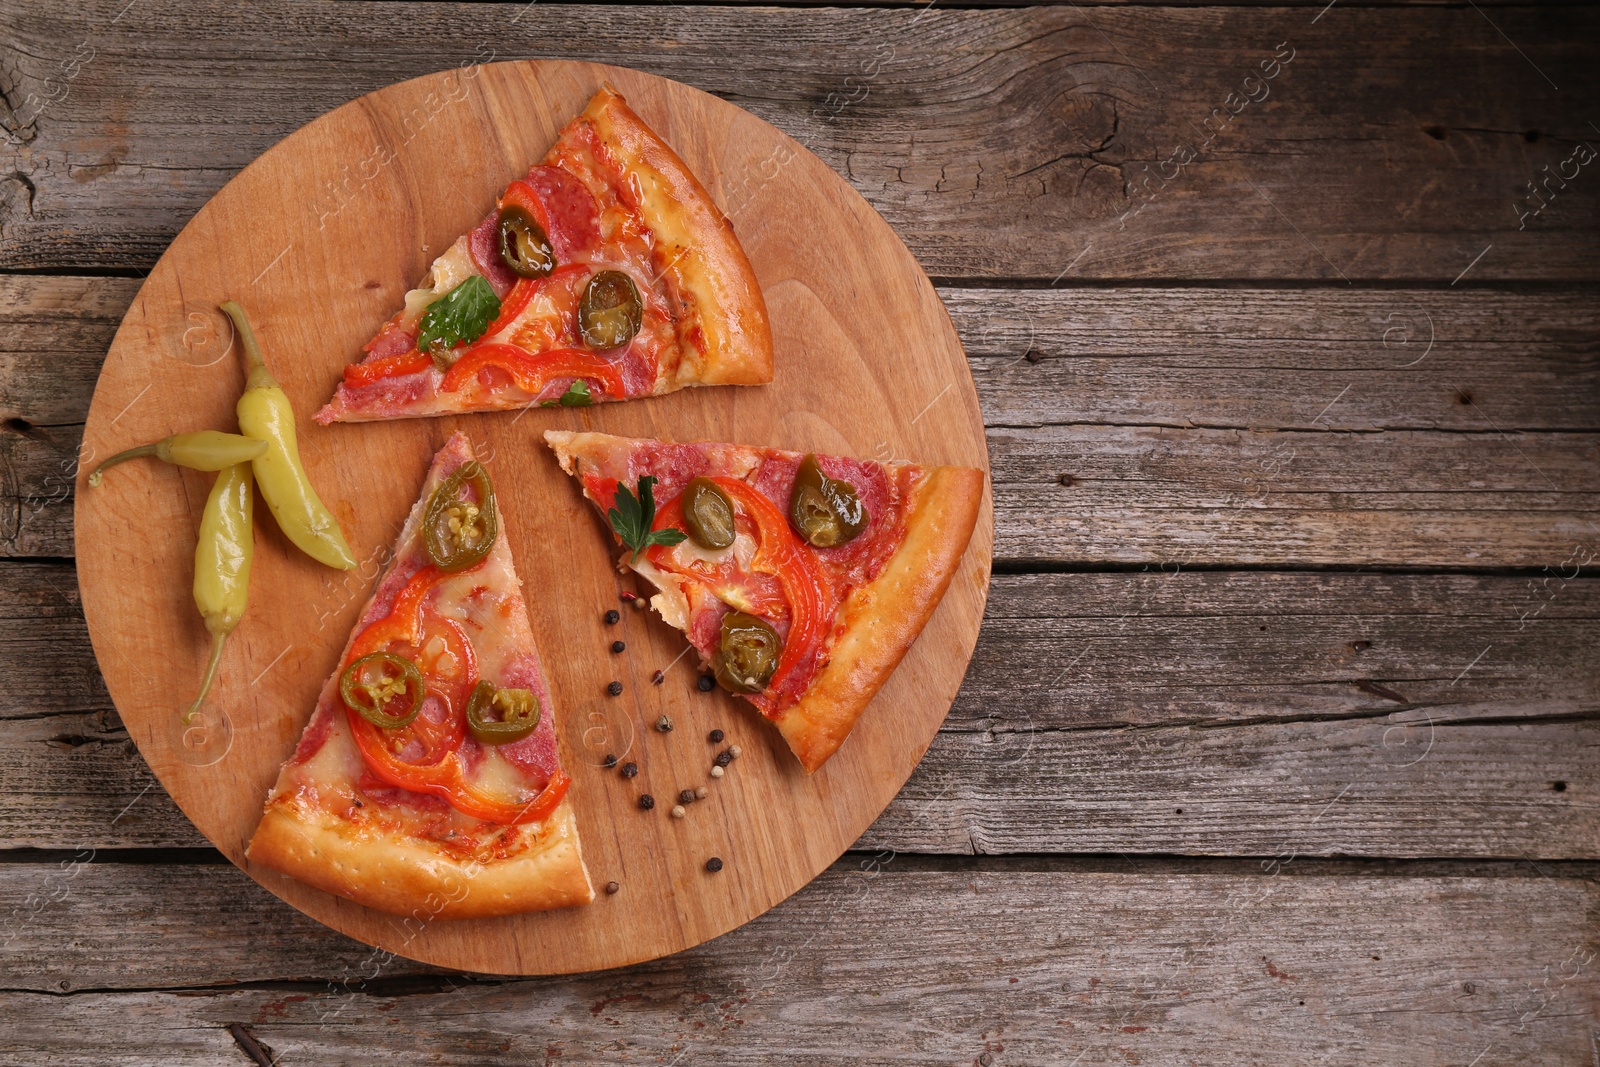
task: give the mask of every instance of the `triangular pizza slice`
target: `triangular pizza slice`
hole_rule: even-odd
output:
[[[333,399],[315,416],[322,424],[556,405],[576,406],[662,394],[692,385],[761,384],[772,380],[772,346],[766,308],[751,266],[727,219],[676,153],[608,86],[564,129],[544,160],[501,192],[495,211],[435,260],[420,287],[407,293],[403,306],[365,347],[363,360],[347,367]]]
[[[593,899],[558,752],[551,695],[543,674],[492,484],[465,437],[458,432],[435,455],[421,494],[401,531],[391,560],[323,691],[295,752],[283,766],[247,853],[249,860],[384,912],[448,919],[500,915],[585,903]]]
[[[684,631],[722,686],[743,696],[773,721],[807,772],[817,770],[836,750],[914,641],[944,594],[972,534],[982,497],[984,474],[971,468],[878,462],[718,443],[673,443],[590,433],[546,431],[545,439],[602,513],[624,549],[622,561],[660,590],[650,601],[666,621]]]

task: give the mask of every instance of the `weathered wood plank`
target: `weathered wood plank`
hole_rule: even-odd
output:
[[[769,1062],[780,1047],[784,1063],[1229,1063],[1382,1062],[1392,1064],[1499,1062],[1587,1065],[1600,994],[1592,914],[1600,889],[1574,877],[1326,877],[1298,874],[1294,863],[1248,874],[1115,873],[898,870],[895,860],[849,858],[767,916],[697,949],[638,967],[553,980],[495,981],[445,978],[384,982],[419,970],[318,929],[228,869],[109,866],[0,868],[0,902],[44,894],[14,940],[13,990],[133,986],[293,977],[289,989],[0,994],[0,1039],[15,1064],[242,1063],[227,1026],[241,1023],[283,1063]]]
[[[944,294],[970,348],[989,431],[996,493],[997,560],[1016,563],[1253,563],[1291,565],[1359,562],[1395,566],[1545,566],[1600,538],[1600,438],[1586,432],[1598,427],[1600,313],[1591,293],[1495,293],[1082,290],[1071,292],[945,289]],[[0,278],[0,346],[16,356],[0,366],[1,554],[71,555],[71,501],[81,421],[104,348],[136,286],[130,279]]]
[[[51,713],[109,710],[112,706],[90,645],[74,568],[70,564],[9,561],[0,566],[0,663],[4,663],[5,684],[0,689],[0,718],[29,718]]]
[[[1599,676],[1590,653],[1600,632],[1600,583],[1568,570],[1533,579],[1457,576],[1218,574],[997,575],[973,665],[944,730],[906,790],[864,840],[871,845],[921,852],[1148,851],[1213,854],[1274,851],[1293,830],[1293,846],[1308,854],[1590,857],[1600,855]],[[0,700],[0,847],[186,846],[204,843],[154,781],[104,697],[71,602],[56,593],[71,584],[69,564],[0,566],[0,588],[22,617],[0,621],[0,656],[13,665],[11,689]],[[83,682],[56,690],[56,677]],[[45,627],[30,620],[43,607]]]
[[[991,428],[989,439],[996,517],[996,562],[1022,565],[1128,563],[1393,566],[1402,567],[1547,566],[1572,556],[1600,556],[1600,435],[1547,433],[1508,435],[1392,431],[1352,434],[1310,432],[1045,425],[1035,428]]]
[[[1600,713],[1600,674],[1592,650],[1600,645],[1600,581],[1571,579],[1571,567],[1526,578],[1393,575],[1151,572],[1120,574],[995,575],[980,640],[945,729],[1008,731],[1116,726],[1219,725],[1256,720],[1381,716],[1435,723]]]
[[[1414,430],[1600,430],[1600,293],[1589,289],[1546,292],[1158,288],[1009,290],[944,287],[939,290],[967,349],[988,424],[999,426],[1087,423],[1333,431]]]
[[[251,10],[210,2],[100,0],[53,12],[13,1],[0,14],[10,48],[3,73],[10,143],[0,153],[0,266],[51,268],[146,266],[225,179],[286,133],[334,106],[387,83],[464,63],[536,55],[602,60],[678,78],[738,102],[797,137],[843,174],[889,219],[930,272],[942,277],[1117,278],[1456,278],[1597,278],[1600,251],[1589,237],[1600,217],[1600,187],[1573,153],[1597,136],[1567,102],[1595,97],[1600,77],[1589,51],[1600,13],[1564,5],[1498,9],[1492,22],[1480,10],[1336,7],[1322,18],[1306,8],[1037,7],[951,11],[647,6],[583,9],[558,5],[420,6],[397,19],[388,5],[339,4]]]
[[[920,852],[1102,852],[1206,854],[1553,857],[1600,857],[1600,724],[1593,720],[1461,725],[1431,724],[1425,712],[1362,720],[1279,723],[1212,728],[1164,727],[1128,730],[941,732],[905,788],[857,845]]]
[[[1289,853],[1312,856],[1600,858],[1600,727],[1591,721],[1537,721],[1512,725],[1430,723],[1426,712],[1363,720],[1124,730],[941,732],[903,792],[859,841],[859,847],[946,854],[1089,852],[1219,855]],[[0,735],[0,847],[195,847],[207,844],[154,780],[124,732],[100,717],[61,716],[6,724]]]
[[[1586,287],[1541,291],[1388,289],[1362,290],[1227,288],[994,289],[947,286],[938,289],[969,353],[987,418],[1002,427],[1060,422],[1303,430],[1489,430],[1490,422],[1508,431],[1600,430],[1600,293]],[[140,283],[136,278],[0,275],[0,417],[42,427],[82,422],[105,351]]]
[[[1372,716],[1403,708],[1445,723],[1486,718],[1543,717],[1600,712],[1600,677],[1590,652],[1600,641],[1600,581],[1576,577],[1570,565],[1523,578],[1444,575],[1222,573],[1156,569],[1145,573],[998,575],[993,578],[984,629],[946,729],[1078,729],[1095,726],[1206,725],[1279,718]],[[0,567],[0,660],[8,664],[7,685],[0,693],[0,720],[106,711],[111,707],[84,628],[71,564],[11,562]]]

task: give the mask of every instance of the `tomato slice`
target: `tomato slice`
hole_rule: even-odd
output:
[[[385,783],[414,792],[440,796],[464,814],[502,824],[534,822],[547,817],[565,794],[571,779],[558,767],[539,795],[524,803],[511,802],[476,789],[469,783],[459,749],[466,734],[465,707],[469,693],[479,674],[473,645],[459,624],[426,608],[426,597],[447,575],[431,564],[416,572],[396,597],[389,614],[369,624],[355,639],[343,666],[373,651],[394,651],[415,661],[428,683],[428,698],[444,704],[443,716],[430,717],[426,708],[405,729],[384,731],[347,707],[345,716],[368,768]]]
[[[780,585],[788,608],[789,629],[781,656],[765,691],[755,696],[770,696],[770,706],[763,706],[765,714],[774,715],[793,702],[774,695],[783,693],[784,682],[819,650],[831,627],[831,590],[815,556],[800,541],[782,511],[770,499],[741,480],[715,476],[711,480],[734,501],[737,519],[746,518],[755,531],[758,547],[749,569],[775,577]],[[695,565],[679,566],[666,546],[654,546],[646,554],[654,565],[704,582],[714,572],[710,567],[698,572]],[[681,502],[676,498],[658,510],[653,529],[671,526],[682,528]],[[757,613],[780,617],[769,603],[755,606]],[[609,487],[614,497],[615,483]]]
[[[479,371],[491,367],[507,373],[529,397],[537,397],[552,380],[565,377],[601,383],[600,396],[620,397],[624,389],[621,373],[615,366],[594,353],[576,349],[558,349],[534,354],[512,345],[500,343],[480,343],[467,350],[445,375],[440,386],[441,392],[457,392],[476,380]]]
[[[775,619],[788,617],[788,598],[780,581],[771,573],[752,573],[743,569],[730,552],[724,561],[715,562],[696,557],[682,558],[678,546],[658,546],[647,549],[645,555],[658,568],[687,575],[704,584],[718,599],[740,610]],[[658,509],[655,528],[685,528],[680,495]],[[740,533],[751,533],[755,528],[755,521],[746,515],[736,514],[735,521]]]
[[[343,371],[344,384],[353,388],[360,388],[388,378],[413,374],[433,366],[432,358],[414,350],[410,353],[385,357],[363,363],[347,365]]]

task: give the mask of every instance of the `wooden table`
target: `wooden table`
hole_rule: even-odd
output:
[[[601,6],[372,3],[240,6],[203,0],[0,1],[0,473],[0,1059],[7,1063],[579,1063],[1234,1064],[1592,1064],[1600,1053],[1600,582],[1600,226],[1600,71],[1595,8],[1552,4],[1124,5]],[[99,362],[144,270],[220,184],[286,132],[359,93],[457,63],[537,55],[614,62],[684,80],[746,107],[811,146],[881,210],[935,279],[967,346],[990,432],[998,531],[994,582],[983,637],[949,721],[901,796],[828,874],[762,919],[698,949],[636,968],[552,981],[449,975],[370,951],[299,916],[221,861],[157,787],[106,698],[84,630],[70,550],[76,447]]]

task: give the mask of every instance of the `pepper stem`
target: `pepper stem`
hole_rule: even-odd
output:
[[[182,722],[186,725],[191,724],[199,711],[214,681],[227,635],[227,631],[213,632],[211,652],[198,695],[182,716]]]
[[[230,319],[243,345],[248,371],[246,389],[276,388],[279,384],[266,365],[264,358],[244,309],[235,301],[229,300],[221,304],[220,308]]]
[[[124,451],[109,458],[97,466],[88,477],[88,486],[97,488],[101,483],[104,471],[108,468],[131,459],[147,456],[159,455],[159,450],[165,441],[138,446]]]

